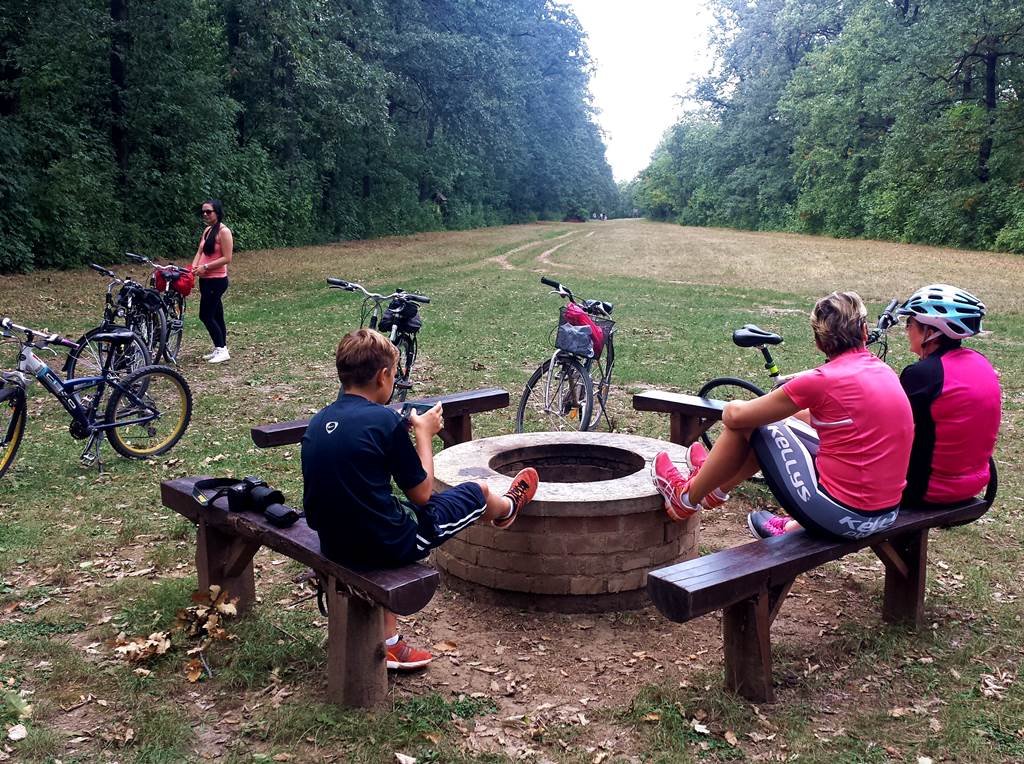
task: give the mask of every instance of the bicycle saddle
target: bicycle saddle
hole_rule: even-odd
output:
[[[589,313],[596,310],[599,314],[602,310],[606,314],[611,314],[614,306],[610,303],[598,300],[585,300],[583,303],[584,310]]]
[[[732,337],[734,344],[740,347],[755,347],[763,345],[777,345],[782,343],[783,339],[780,335],[762,330],[757,326],[752,324],[748,324],[734,331]]]
[[[94,342],[108,342],[114,345],[124,345],[132,342],[136,336],[134,332],[125,328],[124,330],[114,330],[107,332],[96,333],[89,338]]]
[[[172,282],[177,280],[183,276],[183,272],[176,270],[162,270],[161,274],[165,280]]]

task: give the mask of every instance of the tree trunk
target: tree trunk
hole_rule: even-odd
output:
[[[993,139],[992,132],[994,128],[995,114],[997,102],[997,71],[999,54],[994,48],[998,43],[994,40],[990,40],[991,47],[984,56],[985,73],[984,88],[984,101],[986,116],[985,135],[980,144],[979,149],[977,174],[978,180],[982,183],[987,183],[990,178],[989,161],[993,146]]]
[[[110,100],[111,122],[111,142],[121,185],[126,181],[128,173],[128,150],[126,102],[127,57],[130,38],[127,26],[128,12],[128,0],[110,0],[110,15],[112,23],[112,30],[110,50],[110,67],[111,87]]]

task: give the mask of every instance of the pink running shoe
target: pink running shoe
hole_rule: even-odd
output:
[[[683,475],[680,471],[672,462],[667,452],[662,451],[657,454],[652,464],[651,473],[655,487],[665,500],[667,514],[674,521],[679,522],[687,519],[697,512],[700,507],[688,507],[682,503],[681,498],[687,489],[689,482],[689,474]]]
[[[750,512],[747,516],[747,524],[752,535],[756,538],[767,538],[785,534],[785,527],[789,518],[776,515],[768,510],[757,510]]]
[[[690,479],[696,476],[705,463],[708,457],[708,451],[700,441],[696,441],[687,448],[686,455],[686,459],[687,465],[690,469]],[[713,509],[722,506],[729,497],[728,493],[722,497],[717,496],[714,492],[710,492],[702,499],[700,503],[705,509]]]

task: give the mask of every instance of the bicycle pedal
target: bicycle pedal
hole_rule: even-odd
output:
[[[396,381],[395,386],[396,388],[401,389],[410,390],[413,386],[412,382],[408,381]]]

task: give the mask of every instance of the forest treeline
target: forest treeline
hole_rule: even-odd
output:
[[[1003,0],[709,0],[716,17],[713,36],[715,70],[692,85],[692,109],[668,131],[650,164],[630,187],[633,205],[651,217],[687,224],[779,230],[1024,251],[1024,4]]]
[[[114,259],[126,247],[158,257],[191,257],[197,240],[199,203],[210,196],[223,200],[238,246],[251,249],[444,228],[461,228],[584,213],[611,207],[618,196],[587,92],[591,66],[582,29],[572,12],[552,0],[5,0],[0,11],[0,272]]]

